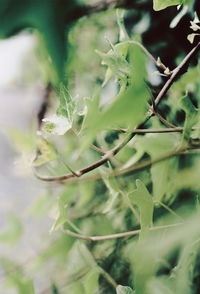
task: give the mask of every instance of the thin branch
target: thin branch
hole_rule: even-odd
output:
[[[108,235],[100,236],[91,236],[79,234],[66,229],[61,230],[68,235],[79,239],[96,242],[97,241],[102,241],[119,238],[128,237],[140,234],[141,232],[141,230],[139,229],[137,230],[120,233]],[[179,223],[175,224],[172,224],[160,226],[153,227],[148,230],[153,231],[159,230],[168,229],[176,227],[183,225],[183,223]]]
[[[163,71],[167,70],[166,69],[165,65],[161,63],[162,64],[159,64],[153,55],[149,52],[145,46],[144,46],[139,42],[133,40],[129,40],[128,42],[127,40],[127,43],[138,46],[138,48],[139,46],[148,58],[149,56],[149,58],[155,65],[155,66],[159,68]]]
[[[176,156],[182,154],[190,154],[190,149],[185,148],[187,147],[183,147],[178,150],[175,150],[168,153],[160,156],[158,157],[153,160],[147,160],[127,168],[121,169],[117,169],[107,174],[107,177],[114,177],[123,175],[131,173],[142,170],[164,160],[168,159],[171,157]],[[91,176],[84,176],[83,178],[79,178],[71,177],[67,183],[72,184],[83,181],[94,181],[101,180],[102,178],[101,174],[98,173]],[[49,182],[53,182],[55,181],[55,177],[47,177],[46,176],[45,181]],[[40,179],[41,175],[36,174],[36,177]],[[41,179],[44,180],[44,178]]]
[[[168,127],[172,128],[176,128],[176,126],[169,122],[161,115],[156,111],[154,111],[154,113],[162,123]]]
[[[165,95],[175,80],[180,76],[186,72],[188,67],[191,60],[199,50],[200,48],[200,41],[187,55],[180,64],[173,72],[173,73],[167,81],[157,96],[155,100],[155,105],[157,106],[161,100]],[[99,160],[84,168],[80,169],[76,172],[76,176],[78,176],[79,177],[99,167],[107,162],[112,157],[118,153],[136,134],[133,132],[124,137],[126,138],[116,146],[110,150]],[[66,174],[54,177],[44,177],[36,174],[36,177],[41,180],[46,181],[61,181],[69,179],[75,177],[74,173],[68,173],[70,174]],[[150,110],[142,124],[143,124],[149,120],[154,114],[151,105]]]
[[[189,64],[193,57],[197,54],[200,49],[200,41],[186,56],[183,60],[173,71],[173,73],[167,81],[159,93],[155,100],[156,107],[158,105],[161,100],[165,95],[171,86],[178,77],[182,75],[187,71]]]
[[[183,127],[177,127],[173,125],[173,127],[163,128],[157,128],[153,129],[155,128],[147,129],[138,129],[134,130],[134,132],[132,133],[139,134],[156,133],[165,133],[178,132],[182,133],[184,129]],[[126,133],[127,131],[127,129],[117,129],[115,130],[123,133]],[[200,128],[196,127],[194,127],[192,128],[193,132],[194,130],[198,130]]]
[[[102,149],[93,144],[90,144],[90,147],[94,150],[101,154],[105,154],[108,152],[106,151],[105,151]]]

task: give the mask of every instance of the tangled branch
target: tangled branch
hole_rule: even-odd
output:
[[[76,177],[80,177],[85,174],[96,169],[104,164],[110,160],[110,158],[118,154],[121,150],[138,132],[133,131],[132,133],[127,134],[123,141],[110,150],[105,153],[102,158],[91,164],[83,168],[78,170],[73,173],[70,173],[58,176],[48,176],[44,177],[36,173],[36,177],[41,180],[49,182],[61,181],[69,179]],[[154,103],[154,107],[151,105],[148,113],[141,125],[143,125],[153,116],[158,113],[155,107],[157,107],[161,100],[165,96],[167,92],[175,81],[182,75],[186,72],[190,63],[192,59],[198,52],[200,48],[200,41],[186,56],[182,61],[173,71],[172,75],[168,79],[164,85],[155,99]],[[178,128],[173,128],[177,131],[182,131],[182,129]],[[141,129],[139,125],[137,129]],[[174,153],[177,154],[177,151]]]

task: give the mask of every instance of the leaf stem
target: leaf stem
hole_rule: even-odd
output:
[[[140,234],[141,232],[141,230],[139,229],[137,230],[120,233],[108,235],[100,236],[90,236],[86,235],[78,234],[69,230],[63,229],[63,232],[70,236],[80,239],[90,241],[96,242],[97,241],[102,241],[119,238],[128,237]],[[167,229],[174,228],[183,225],[183,223],[175,223],[177,224],[172,224],[152,227],[148,230],[153,231]]]

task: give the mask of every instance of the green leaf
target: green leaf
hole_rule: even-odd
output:
[[[183,139],[187,141],[188,140],[189,140],[192,128],[199,120],[199,112],[195,107],[187,95],[182,98],[181,97],[180,104],[181,108],[183,109],[186,115],[185,121],[184,124]]]
[[[70,198],[74,191],[75,187],[73,186],[70,187],[62,192],[62,193],[58,198],[57,206],[55,208],[54,206],[53,217],[55,218],[55,222],[52,227],[51,226],[50,233],[51,233],[59,229],[62,225],[66,223],[68,219],[67,210],[67,206]]]
[[[0,8],[0,38],[6,38],[24,29],[31,28],[37,30],[41,35],[52,61],[52,63],[57,73],[57,79],[63,80],[64,76],[64,67],[66,56],[66,45],[65,34],[71,25],[71,12],[78,5],[78,1],[62,0],[55,1],[43,0],[44,1],[36,0],[21,0],[17,1],[13,0],[8,1],[2,0]]]
[[[174,178],[177,168],[177,160],[174,156],[174,158],[170,158],[152,165],[151,170],[151,174],[153,185],[153,195],[154,201],[162,201],[163,197],[170,197],[172,191],[175,184]],[[138,144],[150,155],[152,160],[153,160],[165,154],[174,150],[180,146],[181,142],[181,138],[179,134],[149,134],[141,138]]]
[[[38,146],[39,154],[35,160],[33,161],[32,165],[35,166],[40,166],[47,163],[48,162],[54,160],[58,157],[58,154],[56,149],[54,145],[50,142],[43,138],[44,137],[39,136],[38,141]]]
[[[3,269],[5,272],[5,278],[6,277],[5,281],[5,285],[10,288],[14,288],[16,289],[18,294],[35,294],[33,282],[31,279],[27,278],[19,265],[6,258],[2,258],[1,256],[0,260],[0,264],[1,264]],[[6,275],[8,272],[10,274]],[[13,270],[13,269],[17,269],[18,270]]]
[[[85,294],[88,294],[95,293],[96,289],[97,290],[99,286],[98,280],[99,282],[99,275],[100,275],[98,270],[94,271],[92,271],[88,273],[86,277],[84,279],[83,284],[85,292]]]
[[[99,50],[96,50],[96,53],[101,57],[103,61],[102,64],[106,64],[111,71],[115,74],[117,78],[122,80],[126,80],[130,73],[130,67],[125,57],[121,53],[123,49],[123,51],[127,51],[127,49],[128,45],[125,43],[120,43],[122,44],[118,44],[118,46],[113,46],[113,48],[107,53],[100,52]]]
[[[134,292],[130,287],[124,286],[118,285],[120,286],[117,286],[116,290],[116,294],[133,294]]]
[[[136,46],[130,48],[130,79],[127,85],[123,85],[119,93],[113,103],[105,110],[101,112],[97,111],[91,111],[87,114],[88,118],[86,116],[87,124],[87,130],[82,144],[83,148],[89,144],[93,139],[101,130],[115,127],[128,127],[133,129],[144,120],[144,117],[147,110],[147,101],[150,95],[148,88],[145,82],[146,72],[146,68],[145,59],[141,49]],[[96,110],[98,106],[95,104]]]
[[[133,203],[138,206],[140,213],[140,220],[141,230],[144,232],[150,227],[152,226],[153,212],[154,206],[152,197],[146,188],[146,187],[142,181],[138,179],[137,181],[136,179],[136,185],[137,189],[130,193],[129,192],[129,197],[132,203]]]
[[[153,0],[153,7],[155,11],[158,11],[166,8],[170,6],[178,5],[182,4],[183,1],[181,0]]]

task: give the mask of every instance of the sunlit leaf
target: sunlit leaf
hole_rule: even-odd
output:
[[[153,0],[153,6],[154,10],[158,11],[166,8],[170,6],[178,5],[182,4],[182,0]]]

